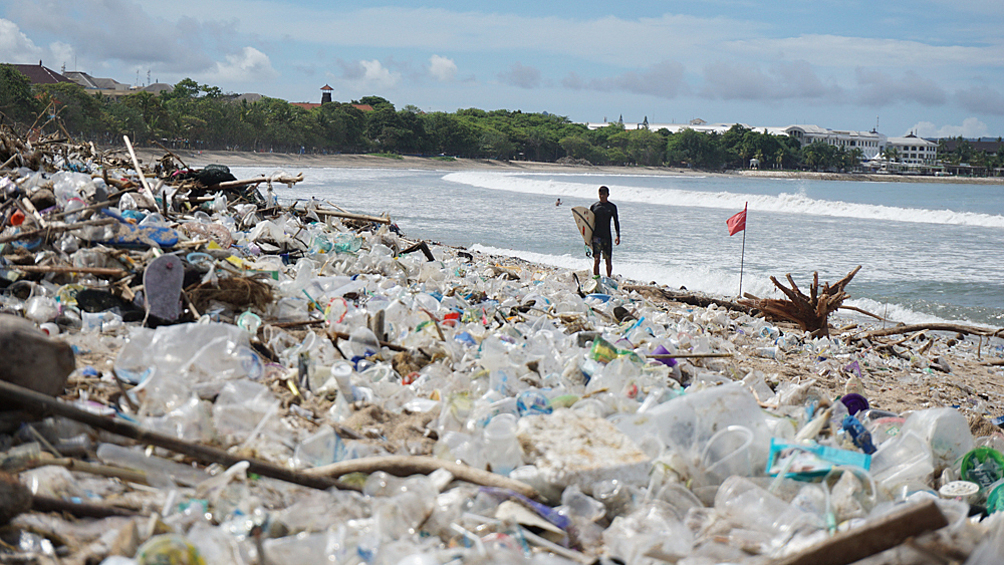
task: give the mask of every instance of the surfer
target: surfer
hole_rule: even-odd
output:
[[[562,203],[560,198],[558,198],[555,204],[556,207],[561,206]]]
[[[598,277],[600,273],[600,259],[602,254],[605,261],[607,277],[612,277],[612,244],[620,245],[620,229],[617,206],[608,200],[609,190],[607,186],[601,186],[598,191],[599,201],[593,204],[590,208],[595,217],[595,222],[592,235],[592,251],[594,260],[593,273]],[[611,240],[610,222],[612,218],[616,232],[616,239]]]

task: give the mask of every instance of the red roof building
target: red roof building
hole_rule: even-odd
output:
[[[8,64],[26,76],[32,84],[75,83],[63,75],[43,66],[40,60],[38,65]]]

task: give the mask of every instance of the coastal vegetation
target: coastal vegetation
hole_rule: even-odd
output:
[[[737,125],[720,135],[686,129],[674,134],[667,130],[627,129],[618,121],[594,130],[555,114],[470,108],[449,112],[424,112],[411,104],[399,109],[381,96],[367,96],[349,103],[331,102],[309,108],[268,97],[253,101],[222,92],[220,88],[185,79],[160,95],[142,91],[116,99],[91,94],[76,84],[31,85],[25,76],[7,65],[0,65],[0,116],[5,124],[42,133],[59,133],[101,144],[117,145],[126,134],[138,145],[158,143],[172,149],[328,154],[345,153],[585,163],[596,165],[679,166],[716,170],[750,167],[752,159],[762,169],[852,171],[861,163],[863,151],[816,143],[802,147],[794,138],[769,134]],[[1004,167],[1004,154],[988,155],[976,151],[961,138],[949,155],[949,162]]]

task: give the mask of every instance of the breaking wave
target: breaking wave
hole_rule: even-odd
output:
[[[747,203],[751,211],[900,222],[971,226],[1004,229],[1004,216],[976,213],[864,204],[810,198],[800,194],[783,193],[776,195],[750,194],[727,192],[707,192],[669,188],[656,188],[621,186],[607,182],[618,201],[665,206],[711,208],[729,210],[741,210]],[[595,199],[596,185],[529,178],[524,175],[476,172],[458,172],[445,175],[442,180],[487,189],[532,194]],[[676,179],[667,179],[667,183],[674,183]]]

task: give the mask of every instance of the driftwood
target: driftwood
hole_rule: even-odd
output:
[[[796,554],[777,561],[775,565],[846,565],[895,547],[918,535],[947,526],[948,522],[933,499],[921,503],[905,507],[861,527],[842,532],[818,544]]]
[[[813,279],[808,297],[799,289],[789,273],[786,276],[791,288],[783,286],[773,275],[770,279],[789,299],[761,299],[749,293],[744,294],[746,298],[740,302],[749,306],[758,308],[768,317],[795,322],[805,331],[816,337],[829,336],[828,315],[841,307],[841,303],[850,296],[843,290],[861,268],[860,264],[848,274],[831,286],[826,282],[820,290],[817,271],[813,273]]]
[[[222,190],[236,188],[242,188],[263,183],[273,183],[284,184],[291,187],[295,184],[304,180],[303,174],[299,172],[296,176],[281,173],[271,176],[263,176],[250,179],[220,182],[207,188],[212,189],[220,189]]]
[[[178,438],[150,431],[120,419],[103,417],[68,404],[46,395],[9,383],[0,381],[0,394],[7,402],[26,408],[35,408],[47,413],[60,416],[112,433],[189,456],[206,464],[217,463],[228,467],[243,461],[249,462],[248,472],[315,489],[326,490],[333,487],[341,489],[354,490],[360,489],[330,478],[309,475],[254,458],[237,456],[224,450],[183,440]]]
[[[708,297],[690,293],[679,292],[654,286],[644,285],[624,285],[619,288],[626,292],[636,291],[643,295],[654,296],[661,299],[671,301],[702,307],[707,307],[711,305],[715,305],[731,310],[740,311],[752,315],[756,313],[756,308],[742,303]]]
[[[314,209],[313,211],[319,216],[330,216],[342,218],[359,220],[385,224],[390,224],[391,222],[390,218],[383,217],[359,214],[322,209]]]
[[[416,474],[426,474],[441,469],[447,470],[457,479],[479,485],[509,489],[529,498],[539,499],[540,495],[534,488],[522,482],[511,479],[501,475],[439,458],[426,456],[379,456],[344,461],[303,471],[308,475],[320,477],[337,477],[357,472],[368,473],[383,471],[396,476],[408,476]]]
[[[55,498],[37,495],[32,495],[32,510],[40,512],[66,513],[79,518],[133,517],[141,514],[133,510],[110,506],[86,503],[78,503]]]
[[[27,273],[57,273],[64,274],[71,273],[92,274],[98,276],[104,276],[118,278],[123,278],[130,273],[121,269],[108,268],[88,267],[58,266],[40,266],[36,265],[30,266],[13,265],[8,267],[10,270],[19,271]]]
[[[949,323],[932,323],[926,324],[899,325],[888,328],[873,330],[868,332],[861,337],[870,339],[870,338],[901,334],[918,332],[926,330],[937,331],[948,331],[957,333],[991,337],[998,337],[1004,335],[1004,329],[981,328]]]

